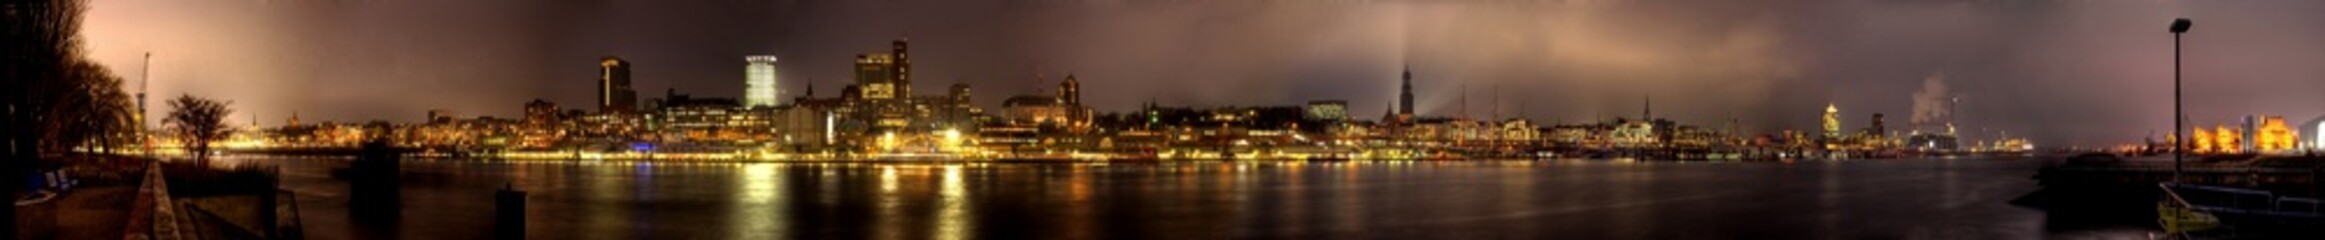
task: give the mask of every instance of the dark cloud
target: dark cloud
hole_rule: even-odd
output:
[[[446,1],[209,1],[95,0],[85,35],[94,55],[123,74],[135,76],[140,51],[155,51],[153,93],[167,95],[183,92],[224,97],[271,126],[291,111],[321,120],[416,120],[426,109],[448,109],[470,115],[514,116],[523,101],[541,97],[578,109],[591,98],[595,58],[616,54],[633,62],[640,95],[657,98],[665,88],[709,96],[739,96],[744,54],[775,54],[786,92],[796,94],[810,79],[825,97],[847,82],[852,55],[886,48],[886,41],[905,36],[913,41],[917,86],[925,94],[955,82],[971,83],[985,106],[1012,94],[1038,93],[1069,73],[1084,80],[1089,102],[1107,110],[1127,110],[1151,99],[1170,105],[1275,105],[1322,99],[1348,99],[1360,117],[1380,112],[1394,96],[1398,70],[1412,67],[1424,114],[1518,117],[1568,123],[1638,115],[1644,98],[1653,97],[1657,116],[1701,125],[1722,126],[1732,120],[1753,131],[1813,128],[1825,103],[1839,104],[1850,128],[1862,127],[1872,113],[1885,113],[1898,124],[1914,113],[1913,94],[1929,76],[1944,76],[1949,92],[1963,97],[1953,116],[1972,137],[2029,136],[2043,144],[2104,144],[2138,140],[2151,130],[2168,130],[2170,39],[2163,26],[2174,16],[2198,19],[2188,39],[2189,112],[2196,123],[2221,124],[2248,113],[2282,114],[2299,121],[2319,114],[2325,67],[2325,2],[2311,1],[1008,1]]]

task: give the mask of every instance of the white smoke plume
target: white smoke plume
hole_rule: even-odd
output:
[[[1950,116],[1951,106],[1954,96],[1950,91],[1946,83],[1946,77],[1942,72],[1925,77],[1921,89],[1913,93],[1913,109],[1911,121],[1912,126],[1916,131],[1923,127],[1942,127]]]

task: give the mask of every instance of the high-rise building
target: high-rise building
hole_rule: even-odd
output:
[[[903,97],[909,97],[912,92],[911,89],[912,82],[911,75],[911,66],[906,39],[900,38],[892,42],[892,51],[890,54],[894,57],[892,74],[891,80],[894,85],[894,91],[896,96]]]
[[[865,99],[879,100],[909,98],[911,93],[910,62],[906,40],[900,39],[893,42],[891,51],[859,54],[856,60],[856,84]]]
[[[744,102],[743,106],[747,108],[756,107],[771,107],[780,104],[778,96],[780,94],[776,77],[776,70],[774,64],[778,58],[771,55],[755,55],[746,57],[747,64],[746,69],[746,79],[743,97]]]
[[[1841,123],[1839,119],[1839,112],[1836,105],[1829,103],[1822,118],[1823,135],[1827,138],[1838,138],[1840,135]]]
[[[607,56],[600,61],[601,71],[598,81],[598,103],[600,112],[629,112],[635,110],[635,94],[630,85],[630,64],[614,56]]]
[[[893,79],[894,61],[891,53],[869,53],[867,54],[859,54],[856,59],[856,87],[861,97],[876,100],[892,99],[902,95],[897,92]]]
[[[1079,83],[1077,79],[1074,75],[1069,74],[1062,82],[1058,91],[1058,102],[1063,105],[1068,106],[1079,106]]]
[[[1402,84],[1401,93],[1399,97],[1399,103],[1398,114],[1406,116],[1410,116],[1414,114],[1414,96],[1412,92],[1412,74],[1408,65],[1402,75]]]

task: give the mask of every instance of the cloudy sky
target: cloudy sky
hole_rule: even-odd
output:
[[[1872,113],[1886,113],[1891,130],[1909,127],[1917,112],[1925,119],[1954,119],[1974,139],[2009,133],[2049,145],[2102,145],[2137,141],[2171,126],[2171,18],[2194,18],[2197,26],[2185,37],[2188,114],[2199,125],[2227,124],[2247,114],[2272,114],[2306,122],[2325,113],[2325,40],[2325,1],[2291,0],[2193,1],[1702,0],[1154,1],[1001,0],[985,1],[890,0],[880,1],[762,0],[513,0],[94,0],[82,35],[91,55],[136,82],[143,53],[153,52],[150,92],[157,97],[190,94],[229,99],[245,122],[254,112],[262,125],[279,125],[293,110],[309,121],[419,120],[429,108],[469,115],[515,116],[525,101],[537,98],[590,110],[596,59],[612,54],[631,61],[641,99],[660,97],[667,88],[697,95],[732,97],[741,93],[744,54],[776,54],[786,100],[812,83],[819,95],[830,96],[848,82],[852,55],[885,49],[889,40],[908,37],[914,49],[916,89],[929,94],[953,83],[970,83],[981,106],[995,107],[1009,95],[1037,93],[1069,73],[1084,81],[1085,102],[1110,111],[1133,109],[1148,100],[1179,106],[1282,105],[1324,99],[1348,100],[1357,116],[1375,117],[1394,100],[1399,70],[1412,68],[1421,113],[1573,123],[1640,115],[1645,98],[1653,98],[1655,116],[1708,127],[1737,122],[1749,132],[1815,128],[1825,103],[1838,104],[1850,129],[1865,127]],[[1959,103],[1944,112],[1928,102],[1934,96],[1953,96]]]

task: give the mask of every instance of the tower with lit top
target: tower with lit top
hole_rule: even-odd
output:
[[[1822,118],[1823,135],[1827,138],[1838,138],[1840,135],[1841,123],[1839,117],[1839,112],[1837,108],[1834,104],[1829,103]]]
[[[780,104],[777,96],[780,94],[776,80],[776,70],[773,64],[777,61],[777,57],[770,55],[747,56],[745,91],[743,95],[744,107],[770,107]]]
[[[631,89],[630,78],[630,65],[625,61],[613,56],[602,58],[600,63],[601,71],[598,81],[598,100],[600,112],[627,112],[635,110],[635,92]]]

